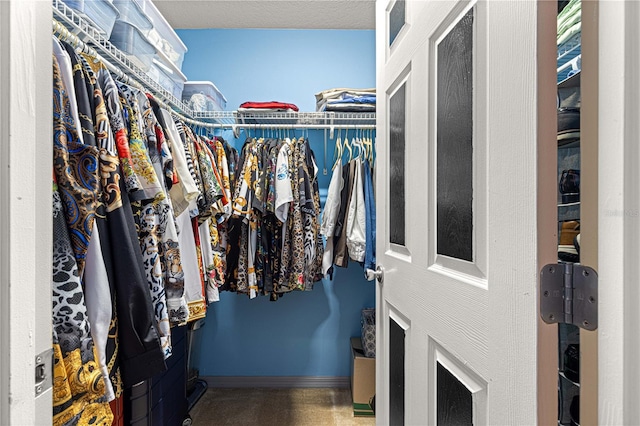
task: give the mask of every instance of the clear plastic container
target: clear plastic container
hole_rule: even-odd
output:
[[[226,107],[227,100],[212,82],[208,81],[187,81],[184,85],[182,96],[183,102],[187,103],[193,110],[198,112],[203,111],[215,111],[224,110]]]
[[[148,0],[144,0],[141,4],[145,12],[152,23],[153,27],[147,35],[150,42],[155,46],[158,51],[163,52],[166,56],[177,68],[181,70],[184,56],[188,49],[154,4]]]
[[[119,21],[125,22],[134,26],[144,34],[147,35],[153,28],[153,24],[145,12],[142,4],[136,0],[112,0],[114,5],[120,13],[118,20]]]
[[[155,54],[155,50],[154,45],[150,44],[142,32],[137,28],[131,24],[121,21],[116,21],[110,38],[111,43],[117,48],[128,55],[128,59],[144,71],[148,71],[152,65]]]
[[[171,71],[164,69],[154,61],[154,63],[150,69],[148,73],[150,77],[166,90],[173,95],[176,99],[181,100],[182,98],[182,94],[185,81],[178,76],[172,76],[167,72]]]
[[[110,0],[62,0],[68,7],[75,10],[84,18],[90,21],[93,27],[97,29],[100,33],[104,34],[107,39],[110,37],[115,22],[119,15],[117,8],[112,4]]]

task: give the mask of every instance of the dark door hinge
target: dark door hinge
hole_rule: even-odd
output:
[[[572,324],[587,330],[596,330],[598,325],[597,274],[595,270],[587,266],[571,263],[547,264],[540,272],[540,314],[545,323],[565,323]]]

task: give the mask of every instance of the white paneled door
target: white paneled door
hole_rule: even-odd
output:
[[[376,174],[377,228],[377,264],[384,274],[377,287],[377,359],[376,416],[378,425],[472,424],[477,425],[533,425],[539,420],[538,349],[537,279],[539,268],[539,221],[555,210],[555,163],[539,161],[547,152],[551,160],[555,154],[555,64],[549,63],[548,80],[543,79],[544,56],[555,58],[555,4],[548,10],[547,2],[469,1],[377,1],[376,20],[378,117]],[[538,33],[542,27],[552,32],[549,52],[540,51],[541,41],[550,35]],[[553,407],[555,385],[552,378],[548,399]],[[554,227],[551,220],[549,246],[552,259]],[[545,185],[551,197],[539,197],[540,185]],[[548,135],[545,150],[540,141],[542,133]],[[540,173],[553,177],[538,180]],[[545,113],[548,123],[539,122]]]

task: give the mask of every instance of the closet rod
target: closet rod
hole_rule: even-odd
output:
[[[98,52],[83,41],[75,34],[71,33],[66,27],[54,19],[53,20],[53,35],[55,36],[60,40],[68,43],[76,49],[90,56],[94,57],[107,67],[110,71],[114,73],[119,80],[127,84],[130,84],[139,88],[141,87],[136,81],[132,81],[124,72],[109,62],[104,60]]]
[[[230,124],[212,123],[210,127],[222,129],[226,128],[231,129],[235,128],[256,129],[307,129],[311,130],[316,129],[320,130],[325,129],[349,129],[376,130],[376,124],[344,124],[336,125],[314,124],[295,124],[273,123],[246,123]]]

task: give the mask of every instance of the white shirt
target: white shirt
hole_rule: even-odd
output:
[[[178,216],[187,209],[190,202],[196,200],[199,194],[198,188],[189,170],[183,144],[176,126],[170,113],[163,109],[161,111],[167,127],[167,131],[166,138],[171,148],[174,162],[179,181],[178,185],[173,185],[169,193],[174,209],[175,215]]]
[[[291,170],[289,170],[289,166],[290,140],[287,138],[285,143],[282,146],[278,154],[276,166],[276,177],[275,190],[276,194],[275,207],[275,215],[281,222],[285,223],[288,217],[290,203],[293,201],[293,197],[291,181]]]

